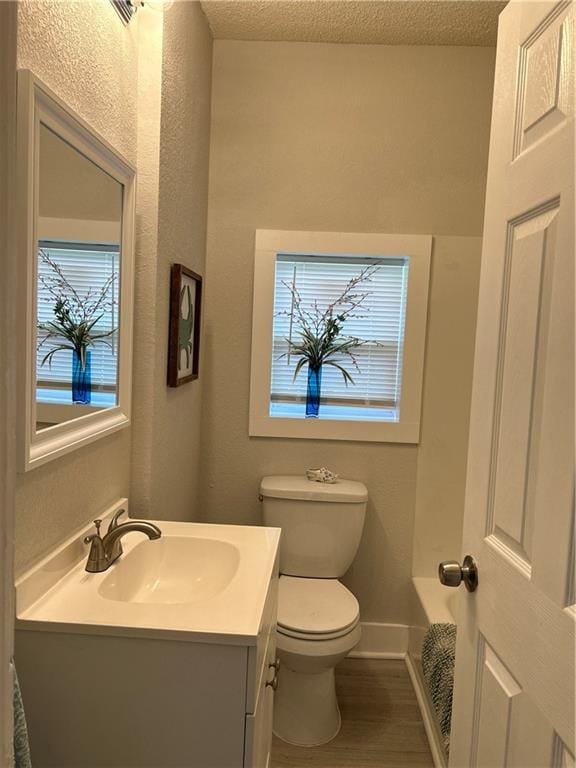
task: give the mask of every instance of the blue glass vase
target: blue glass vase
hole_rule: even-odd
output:
[[[312,367],[308,364],[307,394],[306,397],[306,418],[318,418],[319,414],[321,391],[322,366],[317,367]]]
[[[85,354],[84,367],[80,355],[75,351],[73,351],[72,370],[72,403],[87,404],[91,403],[91,352],[86,350]]]

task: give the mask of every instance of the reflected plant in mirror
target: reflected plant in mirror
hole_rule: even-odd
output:
[[[40,248],[38,271],[38,318],[45,316],[47,307],[51,307],[53,319],[38,322],[38,351],[42,351],[41,367],[47,364],[51,370],[54,355],[63,352],[71,352],[70,378],[73,403],[87,404],[91,403],[91,347],[105,344],[111,356],[115,355],[114,337],[118,329],[114,324],[118,302],[117,295],[115,260],[106,258],[115,254],[103,254],[104,268],[101,272],[99,285],[90,285],[83,294],[79,284],[77,268],[68,275],[61,261],[65,263],[67,251],[63,249],[54,249],[52,258],[47,249]],[[108,275],[106,266],[111,267]],[[65,254],[63,259],[58,257]]]

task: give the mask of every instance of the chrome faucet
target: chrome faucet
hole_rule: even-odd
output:
[[[101,519],[94,520],[97,532],[84,538],[84,543],[91,545],[85,570],[91,573],[98,573],[107,570],[113,562],[119,558],[122,553],[121,538],[126,534],[134,531],[146,534],[150,540],[161,538],[161,530],[155,525],[147,521],[129,521],[118,525],[118,519],[126,510],[120,509],[114,515],[108,527],[107,532],[102,538],[100,534]]]

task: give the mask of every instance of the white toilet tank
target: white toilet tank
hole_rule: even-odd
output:
[[[264,525],[282,528],[280,547],[280,570],[282,574],[312,578],[340,578],[347,571],[357,552],[363,528],[368,494],[366,486],[358,481],[340,480],[332,484],[310,481],[304,476],[267,476],[261,480],[260,493],[263,504]]]

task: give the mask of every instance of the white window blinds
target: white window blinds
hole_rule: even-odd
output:
[[[310,309],[316,301],[322,310],[340,295],[349,281],[369,265],[379,265],[370,281],[359,286],[358,291],[369,293],[356,317],[347,319],[341,334],[373,342],[352,350],[360,370],[355,368],[350,358],[344,356],[339,361],[352,376],[355,384],[346,386],[341,373],[331,366],[323,366],[321,391],[322,403],[347,409],[398,409],[400,401],[402,363],[409,264],[408,257],[373,257],[305,255],[290,255],[280,254],[276,256],[274,310],[271,397],[271,415],[280,415],[275,404],[304,402],[306,398],[307,366],[302,369],[294,382],[294,370],[299,357],[280,357],[288,351],[287,338],[298,341],[300,336],[296,315],[291,317],[292,295],[289,286],[294,283],[301,297],[304,309]]]
[[[91,289],[93,295],[97,295],[112,274],[116,275],[111,291],[114,298],[113,306],[108,308],[94,327],[94,331],[104,333],[118,328],[119,252],[118,246],[41,241],[38,248],[60,267],[67,280],[82,298]],[[70,388],[72,372],[72,352],[65,350],[55,352],[51,364],[42,362],[48,352],[58,344],[59,340],[51,339],[40,346],[37,352],[36,374],[38,387],[50,389]],[[105,344],[98,343],[90,347],[91,357],[91,374],[92,390],[115,392],[117,383],[118,343],[117,334],[112,334]],[[53,321],[55,298],[39,289],[37,304],[37,318],[39,323]],[[38,273],[49,278],[55,277],[52,269],[39,255],[38,262]],[[43,338],[42,330],[38,330],[38,342]]]

